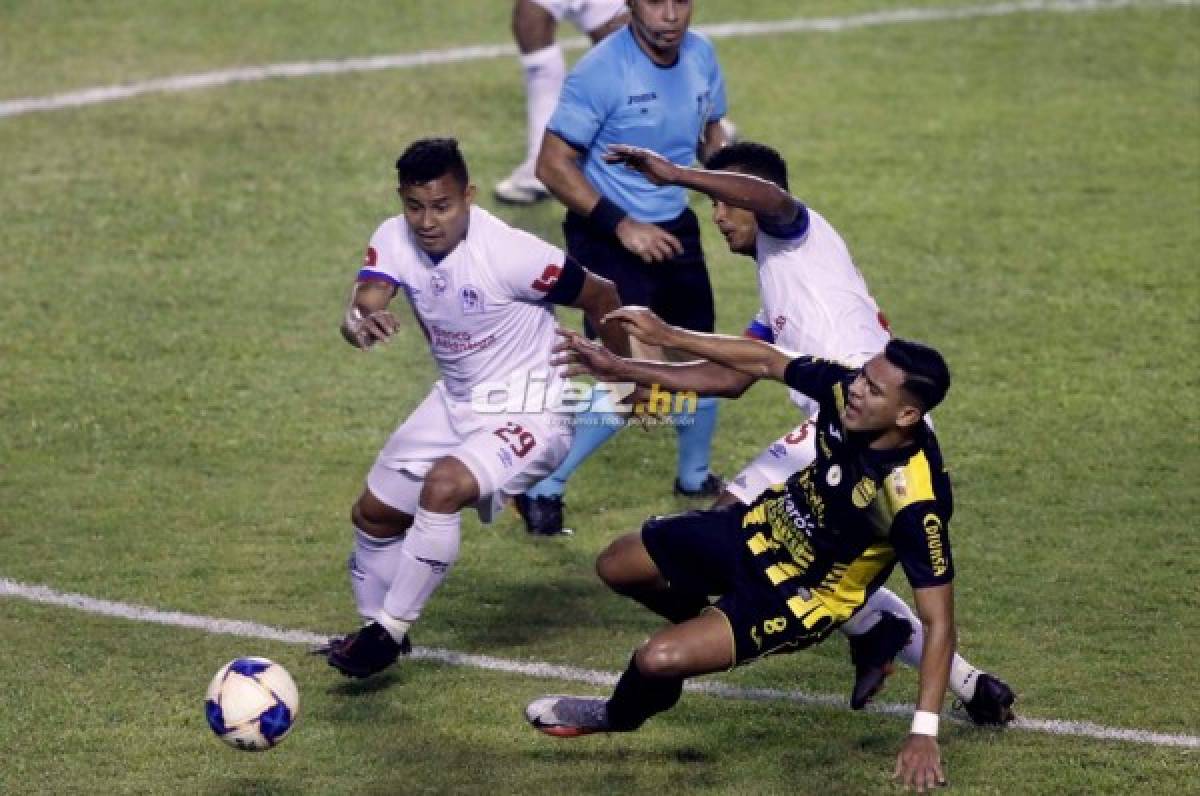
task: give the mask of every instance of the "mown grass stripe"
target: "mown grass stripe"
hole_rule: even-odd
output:
[[[27,97],[0,102],[0,118],[119,101],[149,94],[182,92],[278,78],[303,78],[312,76],[411,68],[515,56],[517,52],[513,44],[494,44],[425,51],[405,54],[285,63],[238,68],[160,78],[133,83],[84,89],[41,97]],[[1195,6],[1198,0],[1023,0],[977,6],[953,7],[920,7],[836,17],[720,23],[696,26],[698,30],[714,38],[729,38],[811,32],[826,33],[873,27],[1006,16],[1024,13],[1080,13],[1136,7],[1173,6]],[[559,42],[565,49],[581,49],[588,45],[587,39],[576,37]]]
[[[198,630],[208,633],[308,645],[324,642],[329,636],[308,631],[282,629],[247,621],[203,616],[57,591],[49,587],[0,578],[0,597],[21,599],[37,603],[67,607],[88,613],[137,621]],[[520,661],[435,648],[414,647],[412,658],[445,664],[547,679],[563,680],[597,686],[610,686],[616,683],[618,673],[532,661]],[[1111,727],[1090,722],[1044,719],[1020,718],[1010,728],[1065,736],[1085,737],[1105,741],[1120,741],[1158,746],[1200,749],[1200,736],[1161,733],[1139,729]],[[814,694],[792,690],[739,687],[711,680],[687,682],[687,690],[719,698],[760,701],[783,701],[837,708],[846,708],[845,696]],[[880,702],[870,707],[873,712],[904,716],[911,715],[913,705]]]

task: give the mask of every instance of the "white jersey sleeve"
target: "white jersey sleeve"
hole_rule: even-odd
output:
[[[560,278],[565,260],[565,253],[560,249],[522,230],[504,225],[494,225],[489,228],[488,248],[493,252],[503,252],[504,256],[495,260],[497,266],[495,279],[501,289],[515,299],[533,302],[545,301],[547,294]]]
[[[358,281],[386,281],[399,290],[405,290],[408,282],[407,259],[404,255],[404,247],[400,245],[404,232],[397,218],[393,217],[381,223],[371,238],[358,274]]]

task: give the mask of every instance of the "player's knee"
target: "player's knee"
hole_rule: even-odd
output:
[[[382,503],[369,492],[365,491],[353,505],[351,509],[351,520],[354,526],[370,536],[378,538],[392,538],[404,534],[412,524],[412,517],[407,514]]]
[[[614,554],[612,544],[598,555],[595,564],[596,573],[605,584],[615,591],[620,592],[622,583],[618,557]]]
[[[613,542],[598,555],[595,564],[596,573],[605,584],[618,593],[624,594],[637,579],[637,573],[630,570],[628,550],[630,543],[630,536],[626,535],[619,538]]]
[[[742,502],[739,497],[727,490],[723,490],[711,507],[713,509],[724,507]]]
[[[521,53],[526,54],[554,45],[557,24],[552,14],[532,0],[518,0],[514,5],[512,20],[512,33]]]
[[[652,638],[643,644],[637,651],[635,656],[639,672],[648,677],[678,677],[685,671],[686,667],[685,653],[679,644],[672,641]]]
[[[439,513],[453,513],[478,499],[478,487],[474,478],[462,463],[450,456],[438,461],[425,477],[420,496],[419,502],[420,508]]]

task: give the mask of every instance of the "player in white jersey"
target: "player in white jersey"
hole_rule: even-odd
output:
[[[624,146],[610,147],[609,162],[627,164],[655,183],[678,185],[707,194],[714,200],[714,220],[732,251],[756,259],[762,309],[747,333],[801,354],[861,365],[884,349],[891,333],[840,235],[824,218],[788,193],[786,164],[776,150],[754,142],[740,142],[723,148],[708,159],[705,169],[681,167],[649,150]],[[849,637],[857,674],[850,705],[861,709],[884,683],[896,656],[913,668],[919,665],[923,641],[922,624],[905,602],[883,587],[840,629]],[[630,364],[602,354],[586,368],[599,378],[657,384],[664,390],[693,390],[703,394],[737,397],[755,381],[750,376],[708,361],[676,365]],[[769,486],[780,483],[816,459],[815,438],[808,419],[765,450],[732,481],[716,505],[740,502],[748,505]],[[1002,724],[1011,719],[1014,695],[1003,681],[974,667],[956,653],[953,660],[950,686],[974,720],[982,724]],[[792,392],[793,400],[809,418],[817,409],[805,396]],[[576,340],[571,347],[578,352],[583,345]]]
[[[620,304],[613,284],[586,271],[557,248],[510,226],[472,203],[475,193],[455,140],[426,138],[411,145],[396,163],[403,214],[384,221],[373,235],[341,327],[345,340],[363,350],[393,337],[399,324],[387,307],[395,295],[403,293],[423,331],[441,375],[426,398],[384,445],[366,478],[366,487],[351,511],[356,539],[349,572],[358,610],[367,622],[360,630],[321,648],[330,664],[349,677],[366,677],[387,667],[410,647],[406,633],[459,554],[461,509],[474,505],[487,523],[510,495],[518,494],[556,468],[570,447],[572,429],[564,416],[554,412],[565,378],[550,362],[556,327],[553,303],[579,307],[593,323]],[[614,328],[604,339],[618,351],[628,351],[625,335]]]
[[[545,185],[535,176],[535,166],[546,125],[554,110],[567,73],[563,50],[555,39],[559,20],[566,19],[595,43],[626,24],[629,17],[624,0],[513,0],[512,29],[519,53],[525,81],[527,121],[527,143],[526,158],[511,174],[495,185],[496,199],[512,204],[531,204],[549,197]]]

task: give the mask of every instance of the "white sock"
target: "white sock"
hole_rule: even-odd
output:
[[[531,174],[538,155],[545,128],[555,109],[566,74],[566,65],[562,49],[557,43],[548,47],[520,56],[526,87],[527,117],[527,129],[528,133],[526,166]]]
[[[382,610],[377,617],[398,642],[407,629],[419,616],[424,606],[458,557],[461,537],[461,519],[459,513],[443,514],[419,508],[415,515],[413,524],[401,544],[400,557],[392,582],[384,597]]]
[[[861,609],[839,628],[846,636],[857,636],[869,631],[879,621],[882,612],[887,611],[900,618],[909,620],[913,625],[919,627],[919,621],[905,603],[886,587],[881,587],[870,595]]]
[[[974,667],[962,657],[956,653],[952,660],[948,686],[957,697],[965,702],[970,701],[975,695],[977,679],[981,671]]]
[[[881,612],[886,611],[909,622],[913,629],[912,635],[908,643],[896,656],[901,662],[913,668],[919,668],[924,642],[923,624],[906,603],[888,589],[880,588],[872,594],[859,612],[840,628],[848,636],[861,635],[872,628],[879,620]],[[968,702],[974,695],[977,676],[980,672],[956,652],[952,658],[949,687],[956,697]]]
[[[400,553],[403,537],[376,538],[355,527],[354,549],[348,560],[348,567],[352,589],[359,614],[367,619],[375,618],[382,609],[384,597],[393,579],[400,560]]]

